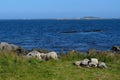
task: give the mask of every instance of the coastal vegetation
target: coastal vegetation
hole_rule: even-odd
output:
[[[59,59],[57,60],[53,60],[53,59],[46,61],[40,61],[39,59],[33,58],[26,58],[22,55],[15,54],[17,53],[13,51],[1,51],[0,54],[0,80],[119,80],[120,76],[119,73],[120,75],[120,54],[110,51],[100,51],[93,49],[89,50],[87,50],[89,51],[85,54],[79,51],[69,51],[63,54],[64,53],[59,53]],[[75,61],[84,59],[85,58],[97,58],[97,59],[106,63],[108,67],[108,69],[90,68],[83,68],[85,67],[77,66],[73,65],[73,64]]]

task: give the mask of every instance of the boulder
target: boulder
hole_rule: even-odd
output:
[[[91,62],[93,62],[97,64],[98,64],[98,59],[96,58],[91,58]]]
[[[120,52],[120,46],[113,46],[112,49],[112,51]]]
[[[15,50],[18,55],[26,55],[27,54],[27,50],[23,49],[25,48],[19,47],[17,47],[19,48]]]
[[[89,67],[97,67],[98,63],[97,65],[95,62],[89,62]]]
[[[101,69],[108,68],[106,64],[103,62],[99,62],[98,64],[98,68],[103,68]]]
[[[106,64],[103,62],[98,62],[98,59],[96,58],[91,58],[91,60],[87,59],[85,59],[81,61],[76,61],[75,60],[74,65],[78,66],[87,67],[87,68],[92,67],[96,67],[104,69],[102,68],[108,68]]]
[[[70,31],[64,31],[60,33],[72,34],[74,33],[78,33],[80,32],[76,30],[72,30]]]
[[[88,67],[90,65],[88,64],[90,60],[89,59],[85,59],[83,60],[82,60],[80,65],[83,66]]]
[[[26,52],[27,51],[23,48],[16,45],[7,43],[5,42],[1,42],[0,45],[0,51],[14,51],[18,53],[19,54],[25,54]]]
[[[1,51],[12,50],[17,50],[19,47],[13,44],[9,44],[5,42],[1,42],[0,45],[0,49]]]
[[[75,60],[74,65],[79,66],[80,66],[81,62],[82,61],[76,61]]]
[[[89,61],[89,66],[92,67],[97,67],[98,63],[98,59],[96,58],[91,58],[90,63]]]

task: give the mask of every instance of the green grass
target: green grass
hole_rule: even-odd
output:
[[[61,55],[60,59],[58,60],[40,61],[36,59],[32,58],[31,59],[27,59],[21,56],[17,56],[16,53],[12,52],[1,52],[0,55],[0,80],[119,80],[120,78],[120,55],[118,54],[112,54],[109,56],[108,56],[108,52],[103,52],[100,54],[99,52],[98,56],[94,51],[93,55],[92,53],[86,54],[81,54],[80,52],[76,52],[70,51],[71,52],[67,52],[66,56],[65,54]],[[73,65],[73,62],[77,60],[81,60],[87,57],[89,58],[94,57],[96,57],[100,59],[101,61],[105,61],[109,68],[108,69],[90,68],[84,68],[79,66],[79,67]],[[106,54],[107,56],[105,56]],[[112,60],[113,58],[113,62]],[[107,59],[108,58],[108,61]]]

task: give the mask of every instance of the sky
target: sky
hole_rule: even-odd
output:
[[[0,0],[0,19],[36,19],[53,18],[80,18],[86,16],[93,16],[105,18],[120,18],[120,0]]]

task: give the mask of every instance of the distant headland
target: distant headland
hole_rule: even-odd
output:
[[[105,18],[93,16],[83,16],[85,17],[81,17],[75,18],[76,17],[70,18],[28,18],[14,19],[0,19],[1,20],[107,20],[116,19],[120,19],[120,17],[114,18]]]
[[[112,19],[120,19],[120,18],[104,18],[92,16],[84,16],[86,17],[76,18],[59,18],[56,20],[99,20]]]
[[[103,18],[91,16],[86,16],[80,19],[101,19]]]

